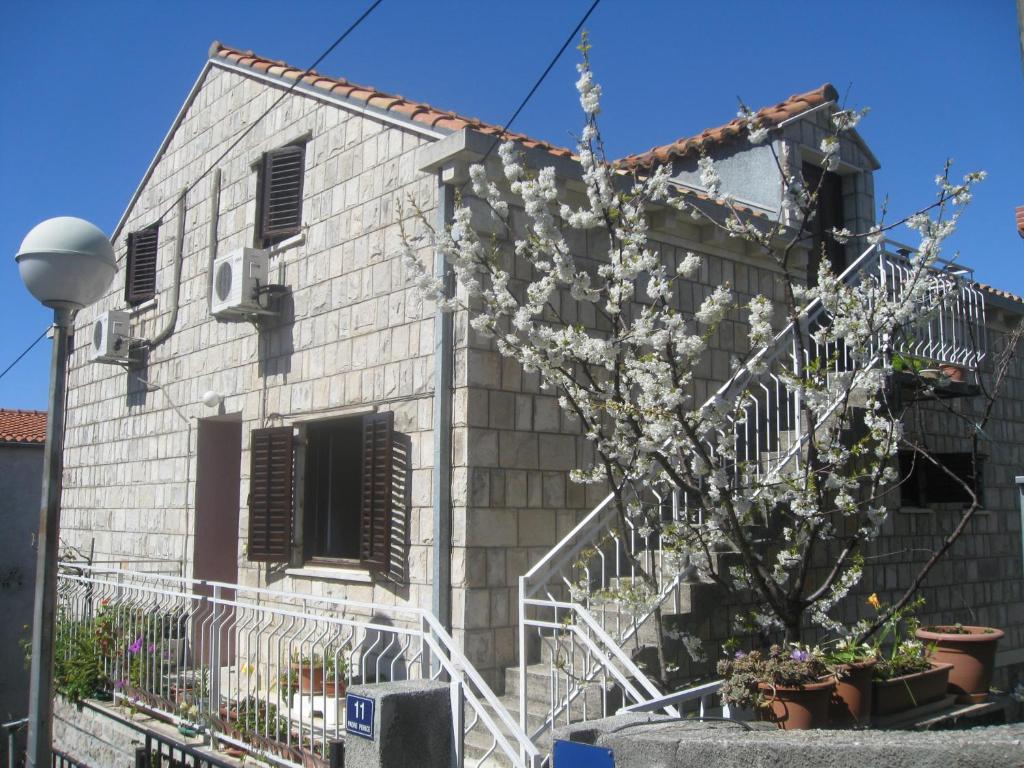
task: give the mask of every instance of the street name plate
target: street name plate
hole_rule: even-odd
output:
[[[553,757],[554,768],[614,768],[614,758],[612,750],[605,748],[587,744],[562,740],[556,740],[554,744]]]
[[[372,741],[375,737],[374,732],[374,717],[375,699],[352,694],[348,694],[346,698],[346,732]]]

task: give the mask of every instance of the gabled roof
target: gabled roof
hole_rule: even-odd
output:
[[[707,129],[695,136],[679,139],[671,143],[655,147],[643,153],[628,156],[619,161],[620,167],[645,169],[706,148],[712,145],[724,144],[745,134],[745,120],[738,117],[723,125]],[[838,92],[831,84],[827,83],[812,91],[791,96],[778,104],[760,109],[754,114],[754,118],[764,127],[776,127],[787,120],[822,105],[838,100]]]
[[[383,92],[371,86],[360,85],[342,78],[328,76],[312,71],[302,79],[304,84],[430,127],[454,132],[467,128],[486,134],[497,135],[502,133],[501,127],[426,104]],[[284,62],[261,57],[250,51],[244,51],[227,46],[215,40],[210,49],[210,60],[222,60],[260,72],[290,80],[296,80],[305,72]],[[505,136],[527,148],[539,148],[555,155],[569,157],[573,155],[572,151],[519,133],[505,132]]]
[[[47,415],[45,411],[0,409],[0,443],[14,443],[41,444],[45,442],[46,423]]]

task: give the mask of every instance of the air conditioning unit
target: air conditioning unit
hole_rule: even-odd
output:
[[[90,362],[99,363],[125,364],[129,362],[130,340],[129,313],[124,311],[110,310],[99,315],[94,322],[92,330],[91,345],[89,356]]]
[[[211,312],[214,316],[222,319],[243,317],[258,314],[269,314],[265,304],[260,302],[261,295],[265,293],[268,285],[269,259],[267,251],[249,248],[240,248],[215,259],[213,267],[213,283]]]

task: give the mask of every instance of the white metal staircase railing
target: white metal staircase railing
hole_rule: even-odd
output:
[[[703,704],[716,688],[663,697],[624,649],[657,608],[672,596],[679,603],[680,575],[663,567],[661,533],[642,531],[630,520],[621,531],[611,493],[519,580],[519,690],[520,724],[535,740],[560,721],[587,719],[586,708],[573,705],[595,687],[604,701],[617,695],[624,709],[670,709],[675,703],[697,699]],[[964,268],[943,260],[926,271],[935,306],[917,317],[898,338],[875,337],[866,358],[858,361],[839,343],[819,344],[811,339],[802,352],[804,367],[812,360],[827,362],[830,376],[861,376],[871,368],[889,366],[892,352],[976,369],[985,355],[984,297]],[[800,392],[788,385],[798,360],[797,328],[791,323],[715,392],[705,405],[744,398],[739,417],[732,417],[737,472],[772,473],[800,458],[800,450],[808,438],[800,413]],[[892,298],[902,297],[910,282],[923,279],[905,245],[883,243],[869,247],[838,278],[853,286],[868,276]],[[530,642],[539,643],[541,668],[548,670],[548,703],[537,727],[528,726],[538,707],[529,690]],[[632,605],[600,598],[602,590],[640,583],[637,565],[657,583],[650,596],[639,595]],[[690,505],[686,494],[676,489],[669,498],[657,501],[666,519],[682,520],[700,512]],[[819,298],[805,306],[799,318],[803,338],[828,316]],[[564,645],[586,644],[589,650],[568,670]],[[840,405],[837,399],[826,412],[826,418]]]
[[[345,686],[415,678],[450,682],[455,765],[535,767],[540,761],[535,747],[433,615],[424,609],[374,604],[156,574],[109,569],[76,563],[62,567],[58,585],[57,651],[70,655],[76,642],[95,642],[108,692],[116,701],[143,708],[180,726],[208,733],[212,741],[238,746],[278,766],[325,765],[330,742],[345,737]],[[463,746],[470,731],[487,733],[486,746],[470,760]]]

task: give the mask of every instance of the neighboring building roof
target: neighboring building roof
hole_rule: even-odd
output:
[[[1017,303],[1024,304],[1024,297],[1019,296],[1010,292],[987,284],[977,283],[978,287],[985,293]]]
[[[671,160],[712,145],[723,144],[745,134],[745,120],[738,117],[724,125],[707,129],[695,136],[679,139],[671,143],[653,148],[646,152],[628,156],[619,161],[621,166],[645,168]],[[776,105],[762,108],[754,114],[754,118],[766,127],[775,127],[786,120],[792,118],[821,105],[838,100],[838,92],[831,84],[827,83],[815,90],[794,95]]]
[[[498,135],[503,133],[501,127],[426,104],[383,92],[371,86],[358,85],[343,78],[335,78],[312,71],[302,80],[305,84],[364,104],[434,128],[453,131],[469,128],[485,134]],[[305,71],[283,62],[260,57],[252,52],[232,48],[215,41],[210,47],[210,59],[220,59],[264,73],[296,81]],[[539,148],[558,156],[571,157],[573,151],[521,134],[506,131],[504,135],[528,148]]]
[[[0,409],[0,443],[18,443],[41,444],[45,442],[46,425],[47,415],[45,411]]]

